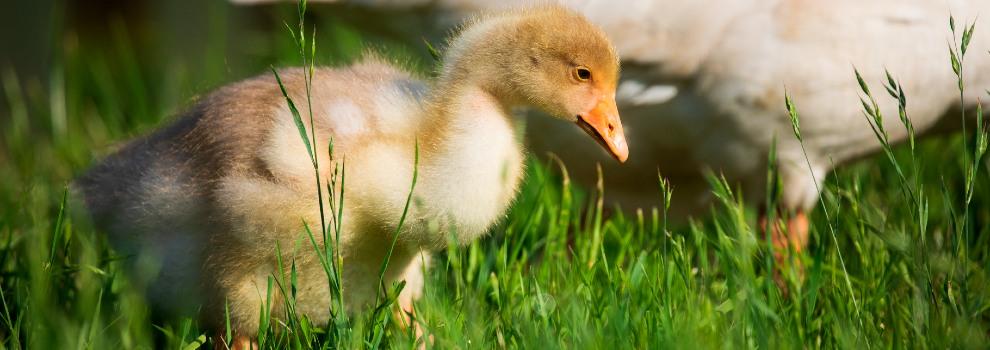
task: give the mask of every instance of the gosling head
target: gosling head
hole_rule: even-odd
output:
[[[524,8],[480,18],[467,25],[461,33],[452,40],[448,49],[444,78],[468,81],[478,84],[508,105],[531,105],[555,117],[576,123],[621,163],[628,159],[628,148],[615,101],[615,91],[619,74],[619,60],[614,48],[602,31],[581,15],[560,6],[544,6]]]

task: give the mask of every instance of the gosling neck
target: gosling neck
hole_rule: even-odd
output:
[[[475,131],[463,129],[470,125],[479,123],[483,119],[489,120],[498,119],[510,126],[515,126],[511,111],[516,107],[526,105],[525,101],[520,100],[502,77],[500,73],[502,69],[495,61],[484,57],[498,57],[491,53],[497,49],[489,47],[467,54],[461,54],[464,45],[456,45],[457,50],[452,49],[448,52],[447,59],[448,64],[434,83],[426,103],[428,136],[432,137],[434,142],[438,142],[446,137],[450,137],[449,133],[470,133]]]
[[[513,130],[516,124],[511,111],[517,104],[505,99],[501,98],[497,92],[493,91],[485,85],[469,78],[464,79],[453,79],[437,81],[426,104],[427,117],[425,121],[424,138],[423,143],[427,151],[443,152],[450,147],[459,147],[449,141],[455,137],[464,140],[463,135],[469,134],[490,132],[479,127],[493,123],[504,124]]]
[[[516,129],[510,111],[515,107],[526,104],[509,85],[506,63],[517,59],[518,41],[513,39],[519,19],[512,16],[492,17],[468,26],[453,40],[445,51],[443,68],[439,77],[435,80],[426,104],[425,141],[426,151],[447,154],[456,154],[463,143],[471,140],[464,135],[476,135],[478,142],[482,142],[493,133]]]

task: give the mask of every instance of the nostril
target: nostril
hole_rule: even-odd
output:
[[[610,123],[608,125],[609,133],[614,132],[615,127],[614,124]]]

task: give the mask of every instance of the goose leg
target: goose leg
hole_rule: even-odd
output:
[[[803,254],[809,242],[809,220],[806,212],[815,207],[820,197],[820,190],[824,185],[824,179],[830,168],[826,163],[816,161],[816,157],[809,158],[803,154],[793,155],[781,154],[779,160],[779,174],[782,187],[778,204],[777,218],[769,231],[776,264],[774,279],[786,295],[788,291],[785,277],[793,276],[794,282],[801,283],[804,278]],[[766,215],[761,217],[761,224],[766,227]]]
[[[229,345],[226,340],[226,336],[221,332],[213,339],[218,339],[214,344],[214,350],[245,350],[260,349],[259,345],[256,339],[252,339],[251,337],[240,335],[233,335]]]
[[[425,267],[428,266],[431,258],[429,254],[425,252],[420,252],[411,264],[405,270],[402,278],[406,281],[406,285],[404,289],[400,294],[398,298],[399,310],[396,311],[396,315],[402,328],[407,330],[411,327],[415,334],[417,342],[421,341],[419,348],[425,348],[426,342],[432,342],[432,337],[424,339],[425,331],[420,322],[417,322],[414,301],[422,295],[425,282]]]
[[[401,329],[406,330],[412,329],[414,332],[417,340],[422,339],[424,332],[422,328],[416,320],[416,311],[411,298],[402,298],[401,295],[398,301],[399,308],[395,313],[396,318]]]
[[[774,255],[777,262],[781,265],[788,260],[792,252],[796,255],[804,251],[808,242],[809,222],[805,212],[799,210],[786,220],[786,228],[776,224],[771,231],[771,236],[772,244],[775,250]],[[795,263],[799,263],[800,259],[794,259]]]
[[[809,233],[809,220],[804,210],[799,210],[787,218],[778,218],[770,228],[770,236],[776,267],[774,273],[775,282],[786,294],[788,290],[786,281],[783,273],[792,269],[800,281],[804,278],[804,267],[799,255],[807,248]],[[768,223],[768,218],[764,211],[760,216],[760,226],[765,230]]]

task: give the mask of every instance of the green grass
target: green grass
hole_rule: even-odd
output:
[[[438,348],[542,347],[731,348],[806,347],[880,348],[986,348],[990,342],[990,275],[990,162],[975,156],[980,140],[970,124],[968,135],[940,136],[883,149],[877,156],[843,168],[826,179],[820,204],[812,214],[812,243],[804,258],[807,270],[803,281],[790,277],[789,293],[782,293],[772,281],[772,261],[752,209],[716,173],[708,177],[718,201],[709,214],[690,223],[669,224],[662,209],[665,199],[678,200],[677,188],[656,189],[658,210],[629,212],[608,209],[597,195],[602,189],[575,187],[555,162],[532,158],[523,191],[508,217],[485,239],[466,246],[451,246],[437,255],[416,314]],[[220,27],[211,29],[205,54],[169,53],[163,58],[145,60],[138,48],[148,46],[118,25],[103,49],[93,49],[85,37],[58,47],[54,64],[43,82],[10,69],[2,70],[0,143],[0,344],[6,348],[190,348],[211,346],[213,332],[188,319],[169,319],[153,314],[127,278],[119,257],[110,250],[104,236],[91,227],[64,186],[122,140],[152,130],[201,93],[229,81],[266,72],[267,65],[299,63],[297,44],[280,27],[250,42],[266,48],[262,54],[247,54],[243,44],[227,44]],[[358,315],[337,314],[331,327],[313,327],[303,318],[268,322],[261,345],[274,348],[412,346],[412,333],[394,325],[387,308]],[[317,25],[317,64],[346,63],[370,43],[403,57],[425,49],[385,42],[331,17]],[[871,113],[872,99],[896,98],[880,93],[866,98],[863,128],[873,127],[881,140],[886,130],[906,125],[877,125]],[[225,18],[236,10],[213,5],[209,17]],[[280,9],[275,18],[295,19],[289,6]],[[898,82],[892,79],[888,91],[899,96]],[[793,101],[793,111],[798,121],[802,101]],[[430,67],[425,53],[414,67]],[[883,92],[879,86],[863,87]]]

